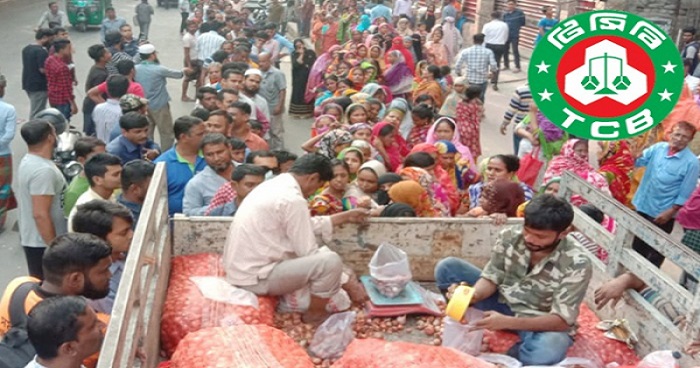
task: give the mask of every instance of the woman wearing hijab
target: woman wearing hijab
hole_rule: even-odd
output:
[[[388,192],[393,185],[403,180],[400,175],[390,172],[379,177],[378,181],[379,187],[377,198],[377,203],[380,205],[388,205],[391,201],[389,197]]]
[[[466,77],[459,77],[454,80],[452,92],[446,97],[444,102],[439,112],[440,115],[448,117],[455,118],[457,114],[457,103],[464,99],[466,90],[468,85]]]
[[[517,183],[505,181],[498,181],[489,183],[485,185],[479,199],[479,206],[472,209],[467,215],[469,217],[500,217],[500,222],[504,222],[509,217],[516,217],[518,208],[525,200],[524,193],[521,187]]]
[[[294,42],[295,49],[291,56],[292,62],[292,91],[289,112],[292,115],[297,115],[305,118],[309,117],[313,114],[314,106],[312,101],[306,101],[305,95],[311,69],[316,60],[316,56],[313,51],[305,47],[303,40],[297,38]]]
[[[570,139],[563,147],[560,155],[553,158],[550,162],[545,172],[544,179],[544,183],[548,182],[555,177],[561,177],[565,171],[569,171],[585,180],[606,194],[610,195],[609,185],[607,181],[588,161],[588,141],[579,139]],[[571,198],[572,205],[578,206],[586,202],[580,196],[576,195]]]
[[[437,141],[444,140],[451,142],[456,148],[460,154],[462,159],[466,160],[471,163],[471,167],[474,167],[475,160],[469,148],[461,143],[460,134],[456,123],[453,119],[446,117],[441,117],[434,122],[427,136],[426,142],[434,145]]]
[[[405,62],[409,69],[409,70],[413,70],[415,66],[415,61],[414,61],[410,51],[406,47],[403,42],[403,37],[394,37],[392,40],[391,47],[387,52],[390,53],[395,50],[400,52],[404,57]],[[391,64],[388,58],[388,53],[385,61],[387,65]]]
[[[321,32],[321,50],[329,50],[330,48],[339,44],[337,36],[339,29],[339,22],[331,15],[327,15],[327,23],[322,27]]]
[[[379,189],[379,178],[386,173],[386,169],[383,163],[376,160],[371,160],[364,163],[359,169],[356,180],[352,182],[345,193],[344,197],[352,206],[352,208],[362,207],[369,208],[374,208],[378,207],[376,202]]]
[[[423,60],[423,43],[420,34],[416,33],[415,32],[412,36],[411,34],[412,44],[413,50],[416,56],[415,60],[417,64],[419,60]]]
[[[384,208],[379,217],[397,218],[410,217],[418,217],[412,207],[406,204],[402,203],[391,203]]]
[[[474,162],[462,157],[456,147],[451,141],[441,140],[434,143],[435,146],[440,156],[440,163],[457,189],[466,192],[469,186],[479,180],[479,174]],[[468,201],[468,192],[467,199]]]
[[[425,47],[428,53],[432,55],[433,60],[432,61],[433,64],[439,66],[446,66],[451,65],[449,61],[449,51],[446,45],[443,43],[444,33],[442,26],[438,26],[433,29],[432,33],[428,37],[428,41],[425,43]]]
[[[322,134],[318,135],[303,144],[302,149],[307,152],[312,153],[317,153],[332,159],[336,158],[339,153],[344,149],[350,146],[353,140],[352,136],[349,132],[339,129],[334,129]],[[317,142],[319,146],[315,146]]]
[[[435,180],[433,176],[424,169],[416,167],[406,167],[400,170],[399,175],[405,180],[409,180],[414,181],[421,185],[426,191],[434,208],[440,212],[443,217],[450,217],[450,201],[446,194]]]
[[[613,141],[599,142],[601,150],[599,158],[599,167],[598,171],[607,181],[609,185],[609,189],[613,197],[626,206],[629,205],[628,195],[631,187],[631,174],[634,170],[634,161],[628,143],[623,140],[619,141]]]
[[[393,171],[401,165],[403,158],[408,152],[405,146],[402,146],[398,139],[400,136],[395,126],[387,122],[380,122],[372,128],[372,144],[382,156],[387,169]]]
[[[434,161],[432,172],[433,175],[440,187],[440,192],[445,194],[449,201],[450,214],[454,215],[460,206],[461,197],[462,197],[461,193],[457,188],[448,171],[444,169],[441,157],[437,148],[434,145],[423,143],[414,147],[405,161],[405,165],[408,166],[414,153],[422,153],[430,155]]]
[[[357,25],[356,30],[362,33],[369,30],[369,29],[371,25],[371,20],[369,15],[367,14],[363,14],[360,18],[359,24]]]
[[[309,73],[309,77],[307,82],[305,96],[305,101],[309,103],[314,100],[317,88],[323,85],[326,71],[333,61],[339,57],[339,52],[342,48],[338,45],[335,45],[326,52],[316,59]]]
[[[379,67],[378,75],[385,71],[387,67],[384,56],[385,55],[384,51],[382,47],[378,45],[369,45],[369,58],[375,62]]]
[[[455,61],[455,57],[460,50],[463,41],[460,33],[455,26],[455,19],[452,17],[446,17],[442,26],[443,36],[443,44],[447,47],[448,53],[448,65],[453,65]]]
[[[405,37],[409,36],[413,34],[413,30],[410,27],[410,22],[408,18],[400,18],[397,23],[396,34],[397,32],[398,36]]]
[[[424,73],[423,71],[421,82],[413,89],[413,94],[414,103],[416,103],[416,99],[422,95],[429,95],[435,102],[435,107],[440,108],[443,102],[443,95],[442,88],[438,82],[438,80],[441,76],[439,67],[431,64]]]
[[[412,180],[404,180],[392,186],[388,193],[391,200],[395,203],[404,203],[410,206],[415,212],[418,217],[440,217],[441,215],[439,211],[433,207],[427,192],[420,184]]]
[[[413,81],[413,73],[411,68],[407,64],[404,55],[398,50],[390,51],[387,57],[388,69],[385,71],[384,76],[385,85],[389,88],[393,96],[403,97],[404,96],[411,92]]]

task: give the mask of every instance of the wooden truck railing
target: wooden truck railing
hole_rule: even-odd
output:
[[[222,252],[232,217],[188,217],[177,215],[168,222],[166,177],[163,164],[158,164],[154,174],[131,248],[98,364],[99,368],[156,367],[159,355],[160,319],[169,276],[171,256],[207,252]],[[575,176],[565,173],[560,193],[567,198],[573,193],[577,193],[617,221],[616,234],[611,234],[576,208],[574,226],[609,251],[609,262],[607,266],[593,256],[594,273],[585,301],[594,311],[593,295],[595,289],[625,269],[631,270],[687,314],[690,327],[682,331],[651,306],[637,292],[628,292],[615,309],[608,307],[596,312],[601,319],[626,318],[639,338],[637,353],[644,354],[654,350],[683,347],[697,329],[697,295],[692,295],[632,250],[630,246],[634,234],[639,236],[683,269],[700,279],[700,258],[637,215]],[[493,225],[489,219],[422,219],[414,218],[394,219],[374,218],[365,226],[347,225],[335,231],[333,241],[327,246],[339,253],[358,274],[367,273],[367,265],[375,249],[386,240],[404,249],[409,256],[414,277],[419,280],[432,280],[435,263],[445,256],[459,256],[481,266],[489,259],[491,247],[502,227]],[[136,357],[140,350],[148,358],[143,366]],[[523,219],[509,219],[507,225],[521,226]],[[690,366],[691,360],[684,358],[682,366]]]

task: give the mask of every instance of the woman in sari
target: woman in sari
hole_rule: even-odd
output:
[[[423,60],[423,43],[420,34],[416,33],[414,33],[411,37],[412,47],[416,57],[414,60],[418,63],[418,61]]]
[[[426,25],[426,31],[431,32],[434,27],[436,23],[435,6],[433,3],[429,3],[427,7],[426,12],[423,18],[423,21]]]
[[[322,27],[321,32],[321,50],[329,50],[330,48],[339,44],[337,37],[338,32],[339,28],[339,24],[336,20],[332,15],[327,15],[327,23]]]
[[[470,209],[478,206],[478,200],[485,184],[498,181],[511,181],[517,183],[521,188],[525,194],[525,199],[530,200],[534,195],[533,190],[526,184],[518,181],[517,174],[520,164],[518,157],[514,155],[508,155],[498,154],[485,159],[486,165],[481,181],[469,186]]]
[[[386,115],[385,115],[383,120],[391,123],[399,130],[399,134],[402,144],[407,145],[405,140],[409,135],[413,127],[412,116],[410,106],[407,100],[403,98],[394,98],[388,106]]]
[[[481,156],[480,131],[481,118],[483,114],[483,105],[480,99],[481,88],[477,86],[469,86],[466,91],[466,98],[460,99],[457,104],[455,121],[459,132],[460,142],[469,148],[471,153],[475,158]]]
[[[393,96],[397,96],[401,97],[407,95],[411,90],[413,82],[413,72],[408,66],[402,53],[397,50],[393,50],[387,56],[388,68],[384,74],[385,85],[389,88]]]
[[[403,158],[408,152],[403,150],[401,146],[397,141],[397,137],[399,137],[398,130],[391,124],[387,122],[380,122],[372,128],[372,145],[380,154],[388,170],[394,171],[401,165]]]
[[[457,104],[465,98],[465,94],[468,84],[466,77],[458,77],[454,82],[452,92],[446,97],[444,102],[439,112],[440,116],[445,116],[455,118],[457,114]]]
[[[631,186],[631,180],[630,176],[634,169],[634,161],[628,143],[623,140],[619,141],[613,141],[599,142],[601,150],[599,157],[599,167],[598,172],[607,180],[612,196],[625,206],[630,206],[628,196]]]
[[[489,183],[485,185],[483,190],[479,199],[479,206],[471,209],[467,215],[469,217],[489,217],[496,218],[499,223],[504,223],[508,217],[516,217],[518,208],[525,200],[523,191],[517,183],[505,181],[498,181]]]
[[[461,191],[466,191],[470,185],[476,182],[480,179],[480,175],[474,163],[467,158],[462,157],[456,147],[452,142],[445,140],[441,140],[434,143],[440,158],[439,162],[457,189]]]
[[[332,159],[331,164],[333,172],[333,178],[329,181],[327,186],[318,194],[313,197],[309,202],[309,208],[312,216],[329,216],[351,209],[346,207],[343,198],[346,192],[349,181],[349,169],[347,164],[338,159]]]
[[[361,43],[357,44],[356,51],[356,55],[359,62],[362,62],[366,60],[369,56],[369,48],[365,45]]]
[[[463,40],[460,32],[455,26],[455,19],[452,17],[445,17],[444,22],[442,26],[443,38],[443,44],[447,47],[448,55],[448,65],[454,65],[456,55],[460,51]]]
[[[295,49],[291,56],[292,62],[292,92],[289,111],[289,114],[305,117],[309,117],[313,114],[314,104],[309,101],[307,102],[305,96],[308,81],[311,69],[316,60],[316,56],[313,51],[305,47],[303,40],[298,39],[294,41]]]
[[[563,146],[560,155],[553,158],[550,162],[545,172],[544,179],[545,184],[555,177],[561,177],[565,171],[569,171],[583,179],[606,194],[611,195],[607,181],[588,161],[588,141],[579,139],[570,139]],[[575,195],[571,199],[572,205],[578,206],[586,202],[582,197]]]
[[[363,14],[360,18],[359,22],[356,28],[356,30],[362,33],[369,30],[369,29],[371,25],[371,19],[369,15],[367,14]]]
[[[344,149],[350,146],[353,139],[351,134],[349,132],[339,129],[334,129],[310,139],[302,145],[302,149],[307,152],[320,154],[329,158],[330,159],[336,158],[339,153]]]
[[[450,204],[449,199],[444,191],[442,191],[440,186],[432,175],[424,169],[416,167],[405,167],[399,171],[399,175],[405,180],[411,180],[420,184],[427,192],[433,205],[433,207],[439,211],[443,217],[450,217]]]
[[[454,215],[460,206],[461,197],[461,193],[457,188],[452,180],[448,171],[443,168],[441,156],[437,148],[433,145],[425,143],[421,143],[413,148],[405,161],[405,166],[410,166],[412,159],[412,154],[417,153],[428,154],[433,159],[434,163],[432,170],[429,172],[433,175],[440,187],[439,192],[447,197],[451,215]],[[419,165],[411,165],[415,167]],[[424,166],[423,168],[427,170]]]
[[[309,73],[309,77],[307,83],[307,88],[305,94],[305,101],[309,103],[314,100],[316,93],[316,89],[324,83],[324,76],[328,68],[339,56],[340,46],[337,45],[333,47],[316,59]]]
[[[397,23],[397,25],[396,32],[398,36],[405,37],[413,35],[413,31],[410,27],[410,23],[409,19],[405,18],[400,18]]]
[[[413,90],[413,98],[414,104],[417,97],[425,94],[431,96],[435,102],[435,107],[439,108],[442,106],[443,100],[442,88],[437,80],[440,78],[440,70],[438,66],[430,65],[422,75],[422,80]]]
[[[447,117],[441,117],[434,122],[427,136],[426,143],[432,144],[434,145],[437,141],[444,140],[451,142],[456,148],[460,154],[462,159],[466,160],[470,163],[470,167],[474,167],[475,158],[470,149],[461,143],[460,134],[455,120]]]
[[[378,45],[370,45],[369,48],[369,58],[375,62],[378,66],[380,70],[378,70],[378,74],[386,70],[387,64],[385,63],[384,52],[383,48]]]
[[[404,180],[395,184],[389,189],[388,193],[392,203],[403,203],[409,205],[415,212],[418,217],[440,217],[441,215],[439,211],[434,208],[427,191],[418,183],[412,180]]]
[[[363,207],[366,208],[374,208],[378,207],[376,203],[379,190],[379,178],[387,172],[384,164],[376,160],[369,160],[363,164],[358,171],[356,179],[351,183],[346,192],[343,199],[349,203],[351,208]]]
[[[404,57],[405,62],[409,70],[413,70],[415,66],[415,61],[414,63],[413,57],[410,51],[406,47],[403,42],[403,37],[395,37],[392,39],[391,48],[387,51],[390,53],[395,50],[400,52]],[[385,60],[387,65],[391,64],[388,58],[388,53]]]
[[[425,44],[426,49],[433,57],[433,64],[439,66],[444,66],[451,65],[449,61],[449,52],[447,47],[443,42],[444,33],[441,26],[438,26],[433,29],[433,32],[429,35],[428,40]]]
[[[363,71],[358,65],[350,70],[348,75],[348,79],[353,83],[352,88],[357,91],[361,91],[365,84],[365,75]]]

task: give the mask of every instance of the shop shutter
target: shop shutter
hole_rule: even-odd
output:
[[[558,11],[559,1],[557,0],[519,0],[517,3],[519,8],[525,13],[526,19],[526,26],[521,29],[520,36],[520,47],[534,48],[534,41],[538,33],[538,29],[537,25],[540,19],[544,16],[542,12],[543,6],[552,6],[556,8],[555,17]],[[496,0],[496,9],[503,12],[506,10],[507,0]]]
[[[478,0],[463,0],[462,3],[462,9],[468,9],[468,17],[472,22],[475,19],[477,10],[477,4]]]

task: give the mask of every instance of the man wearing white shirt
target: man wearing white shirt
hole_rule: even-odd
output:
[[[493,73],[491,81],[493,85],[493,89],[497,91],[498,87],[497,85],[501,60],[506,50],[506,44],[508,40],[509,32],[508,26],[501,18],[501,12],[494,12],[491,14],[492,20],[484,25],[482,33],[485,35],[485,47],[493,51],[498,68]]]
[[[73,233],[72,226],[72,220],[79,206],[95,199],[113,201],[113,192],[121,187],[121,178],[122,164],[121,160],[118,156],[107,153],[98,153],[86,161],[84,169],[85,175],[89,182],[90,188],[79,197],[69,215],[68,220],[68,231]]]
[[[235,286],[243,288],[259,295],[285,295],[307,287],[312,294],[309,309],[303,316],[306,323],[319,324],[327,317],[326,306],[328,300],[342,288],[349,292],[351,299],[365,299],[367,294],[355,293],[358,281],[354,278],[342,285],[343,264],[340,256],[324,247],[320,248],[316,241],[316,235],[320,235],[325,242],[330,240],[334,226],[355,222],[363,222],[370,212],[365,209],[356,209],[329,216],[310,217],[307,198],[333,177],[333,172],[328,158],[317,154],[307,154],[296,161],[289,172],[263,182],[247,196],[236,213],[236,220],[231,225],[225,245],[223,264],[225,268],[228,281]]]

